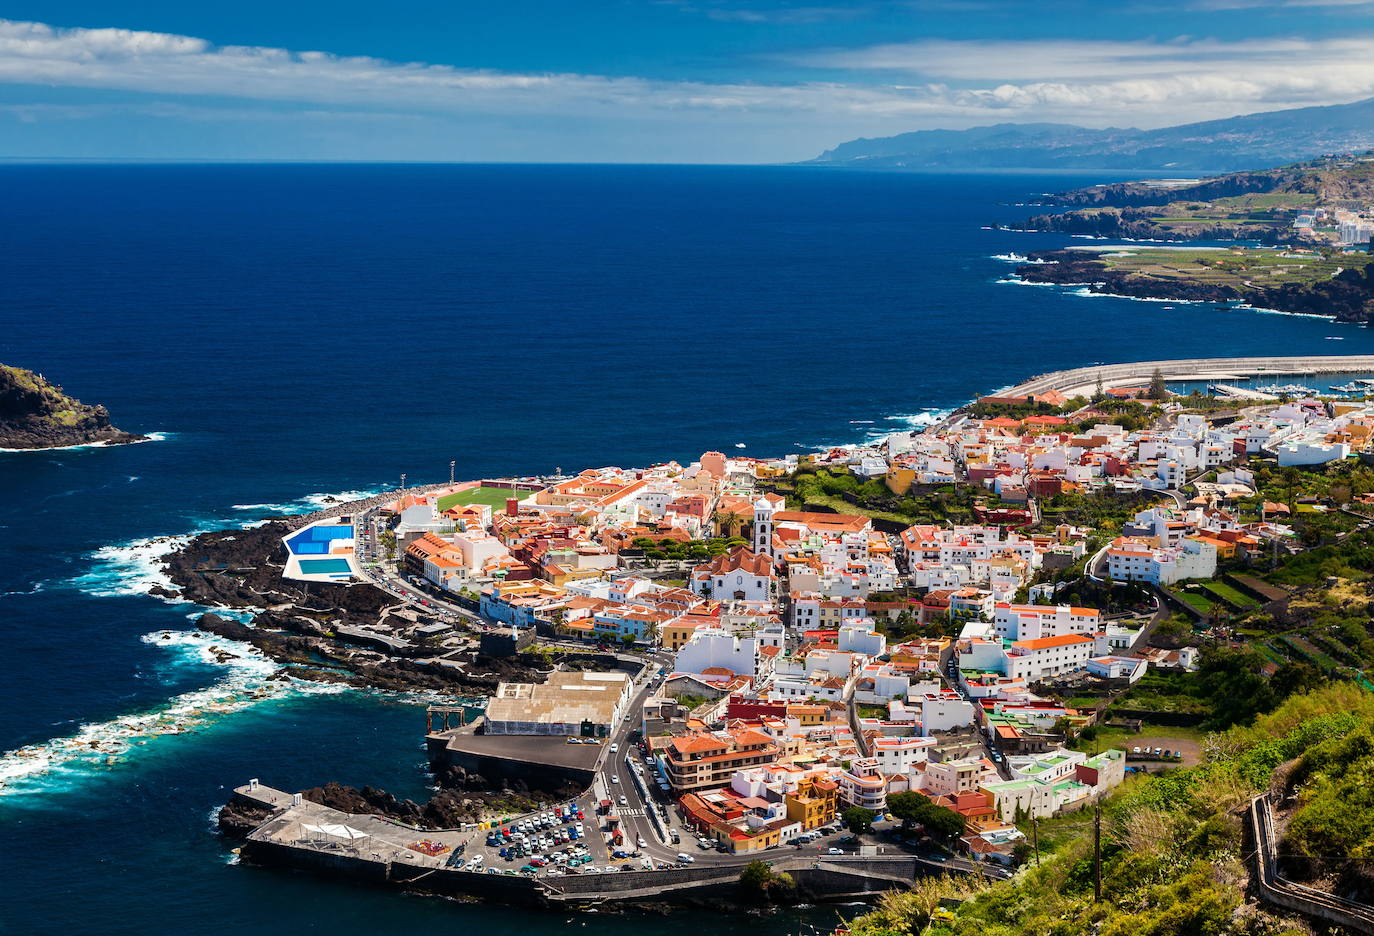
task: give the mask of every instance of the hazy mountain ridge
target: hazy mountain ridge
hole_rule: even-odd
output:
[[[840,167],[900,169],[946,169],[975,168],[1149,170],[1222,172],[1281,165],[1328,153],[1374,148],[1374,102],[1373,98],[1348,104],[1308,107],[1239,116],[1151,130],[1128,128],[1092,129],[1057,123],[1005,123],[962,130],[924,130],[884,138],[852,140],[839,145],[804,164]]]

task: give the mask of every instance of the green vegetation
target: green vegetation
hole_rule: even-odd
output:
[[[1169,588],[1170,593],[1202,615],[1210,614],[1212,604],[1212,600],[1196,591],[1190,590],[1182,586]]]
[[[1260,607],[1260,602],[1252,597],[1241,592],[1234,587],[1222,581],[1211,580],[1197,583],[1199,587],[1237,610],[1247,610]]]
[[[633,540],[631,544],[634,548],[642,550],[645,558],[655,562],[664,561],[679,561],[704,562],[727,552],[732,548],[739,545],[748,545],[744,539],[719,537],[702,540],[680,541],[667,538],[656,540],[651,537],[640,537]]]
[[[1063,415],[1075,412],[1088,404],[1088,400],[1082,397],[1069,398],[1064,404],[1058,406],[1043,402],[1033,402],[1028,400],[1024,402],[994,402],[995,398],[978,400],[968,406],[968,411],[971,416],[982,419],[1002,417],[1020,419],[1038,415]]]
[[[776,872],[770,864],[761,860],[753,860],[747,864],[741,872],[739,880],[746,892],[765,899],[785,898],[796,890],[795,880],[786,872]]]
[[[1251,647],[1237,647],[1216,644],[1204,646],[1200,651],[1198,669],[1195,673],[1150,671],[1128,691],[1113,701],[1107,712],[1108,721],[1116,710],[1152,712],[1176,721],[1178,716],[1195,716],[1202,729],[1219,730],[1249,723],[1259,714],[1271,709],[1290,694],[1311,688],[1320,681],[1320,675],[1298,662],[1285,663],[1270,675],[1271,661]]]
[[[900,792],[888,797],[888,811],[903,822],[903,828],[908,829],[913,825],[920,825],[932,838],[946,842],[951,841],[964,833],[965,825],[963,817],[958,813],[945,807],[937,805],[924,795],[916,792]]]
[[[919,882],[914,891],[888,896],[877,909],[851,922],[853,936],[1022,936],[1027,933],[1068,936],[1090,933],[1107,936],[1276,936],[1308,932],[1305,926],[1266,907],[1243,907],[1245,874],[1239,808],[1269,783],[1273,771],[1287,760],[1301,756],[1335,793],[1344,778],[1368,771],[1331,769],[1328,764],[1359,764],[1361,754],[1374,749],[1368,729],[1374,722],[1374,695],[1344,684],[1293,697],[1249,727],[1236,727],[1208,739],[1202,765],[1128,780],[1104,805],[1102,845],[1102,900],[1094,901],[1091,818],[1087,811],[1038,823],[1041,859],[1010,881],[983,888],[975,882],[945,878]],[[1311,810],[1310,836],[1289,846],[1363,848],[1374,821],[1363,819],[1341,830],[1342,811],[1323,807]],[[1337,802],[1317,794],[1307,805]],[[952,913],[941,914],[941,904],[957,904]]]
[[[896,495],[879,479],[863,481],[846,471],[799,469],[792,477],[789,485],[777,485],[778,490],[786,495],[790,508],[827,507],[838,512],[856,514],[903,524],[915,522],[946,522],[955,524],[971,522],[978,490],[970,485],[945,485],[925,493]]]
[[[856,806],[844,809],[840,815],[841,820],[849,831],[857,835],[871,831],[875,815],[871,810]]]
[[[509,499],[513,497],[518,499],[528,496],[529,492],[496,487],[481,486],[476,488],[447,495],[439,498],[436,503],[438,510],[443,511],[457,505],[469,505],[473,504],[486,505],[495,508],[504,507]]]
[[[1178,280],[1230,286],[1243,291],[1255,288],[1283,285],[1308,285],[1330,279],[1350,262],[1339,257],[1328,257],[1315,253],[1294,253],[1286,250],[1267,248],[1233,248],[1225,250],[1207,249],[1187,250],[1133,247],[1128,251],[1102,254],[1109,269],[1161,280]],[[1170,218],[1154,220],[1158,223],[1209,221],[1217,218]]]

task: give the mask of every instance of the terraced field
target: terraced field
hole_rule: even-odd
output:
[[[1128,250],[1104,254],[1100,257],[1110,269],[1151,278],[1226,285],[1239,289],[1295,284],[1306,285],[1330,279],[1351,262],[1338,258],[1327,259],[1314,254],[1296,254],[1285,250],[1252,248],[1182,250],[1134,247]]]

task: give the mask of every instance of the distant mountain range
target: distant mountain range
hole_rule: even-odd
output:
[[[1057,123],[1000,124],[963,130],[926,130],[877,139],[849,140],[805,164],[823,166],[895,169],[1087,169],[1222,172],[1275,166],[1327,154],[1374,148],[1374,102],[1373,98],[1349,104],[1308,107],[1233,117],[1152,130],[1122,129],[1092,129]]]

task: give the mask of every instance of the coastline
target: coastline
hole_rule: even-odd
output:
[[[1331,279],[1300,287],[1291,284],[1269,287],[1257,286],[1241,289],[1228,284],[1154,278],[1109,268],[1102,256],[1108,249],[1075,248],[1031,252],[1027,261],[1014,267],[1014,281],[1005,279],[998,282],[1069,288],[1085,291],[1078,293],[1150,301],[1223,305],[1281,314],[1300,315],[1351,324],[1368,324],[1374,317],[1374,285],[1355,268]]]
[[[98,448],[109,448],[133,445],[157,441],[165,441],[169,436],[168,432],[151,432],[146,434],[122,433],[124,437],[63,444],[25,447],[20,448],[0,446],[0,454],[14,454],[38,452],[71,451]]]

